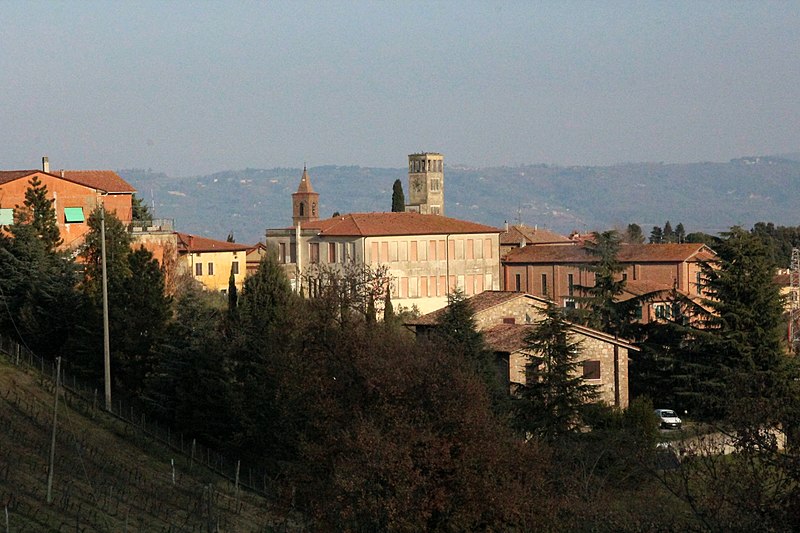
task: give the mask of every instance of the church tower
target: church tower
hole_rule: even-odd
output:
[[[406,211],[414,211],[424,214],[431,214],[444,215],[444,188],[443,155],[439,153],[425,153],[412,154],[408,155],[409,167],[409,181],[408,185],[409,195],[409,201],[406,207]]]
[[[301,225],[303,222],[315,221],[319,219],[318,208],[319,198],[319,194],[313,190],[307,170],[304,164],[303,172],[300,183],[296,192],[292,194],[293,212],[293,226]]]

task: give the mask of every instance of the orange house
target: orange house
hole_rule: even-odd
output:
[[[14,211],[23,205],[30,180],[37,177],[47,189],[48,198],[52,199],[64,248],[75,248],[83,242],[83,237],[89,230],[87,222],[90,213],[99,205],[104,205],[107,211],[112,212],[125,224],[130,224],[132,217],[132,195],[136,190],[117,174],[109,170],[61,170],[50,172],[49,165],[44,157],[43,170],[22,170],[0,171],[0,225],[10,225],[14,223]]]

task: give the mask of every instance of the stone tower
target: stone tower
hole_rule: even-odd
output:
[[[424,214],[431,214],[444,215],[444,188],[443,155],[438,153],[424,153],[412,154],[408,155],[409,165],[409,181],[408,185],[409,195],[409,201],[406,207],[406,211],[414,211]]]
[[[292,194],[293,212],[293,226],[301,225],[305,222],[318,220],[319,216],[318,212],[319,194],[314,191],[311,184],[306,167],[304,166],[303,173],[297,191]]]

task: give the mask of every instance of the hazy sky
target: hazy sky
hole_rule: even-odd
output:
[[[733,157],[800,151],[800,5],[796,2],[562,2],[331,2],[92,2],[37,2],[5,0],[0,5],[0,169],[36,168],[47,154],[54,168],[150,168],[180,176],[231,169],[314,166],[323,164],[404,167],[408,152],[443,151],[447,162],[479,166],[526,163],[607,164],[628,161],[726,161]]]

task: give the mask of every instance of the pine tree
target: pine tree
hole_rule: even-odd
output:
[[[585,323],[591,327],[613,334],[621,334],[627,325],[631,322],[633,313],[639,303],[630,300],[622,303],[616,301],[625,289],[625,282],[621,275],[625,267],[618,261],[617,257],[621,244],[620,236],[614,229],[601,233],[595,232],[592,239],[585,244],[586,250],[595,260],[585,267],[594,274],[595,283],[591,286],[575,286],[581,295],[576,299],[585,311]]]
[[[649,239],[649,243],[654,244],[659,244],[664,242],[664,237],[662,229],[658,226],[654,226],[651,231],[650,237]]]
[[[675,234],[672,228],[670,221],[666,221],[663,230],[663,242],[670,243],[675,242]]]
[[[675,234],[675,242],[682,243],[686,242],[686,232],[684,227],[682,223],[678,223],[675,229],[674,236]]]
[[[448,295],[448,305],[444,309],[437,323],[435,330],[435,337],[451,353],[463,357],[466,363],[470,365],[481,378],[493,399],[496,406],[500,404],[506,393],[501,390],[501,383],[494,360],[494,354],[487,348],[482,334],[477,328],[474,317],[474,311],[469,301],[459,289]]]
[[[47,188],[39,179],[37,175],[29,180],[29,186],[25,193],[25,199],[21,208],[18,206],[20,212],[17,223],[29,222],[36,234],[45,244],[48,250],[56,250],[63,242],[60,236],[55,210],[53,206],[55,199],[47,199]]]
[[[640,244],[644,243],[645,239],[641,228],[638,224],[632,223],[627,226],[624,238],[624,241],[630,244]]]
[[[405,200],[401,180],[397,179],[393,184],[392,203],[392,212],[405,212]]]
[[[147,222],[152,221],[152,213],[141,197],[140,199],[136,194],[133,194],[131,199],[132,205],[132,220],[139,222]]]
[[[563,312],[551,303],[545,312],[545,317],[534,325],[526,339],[527,350],[530,354],[530,362],[526,368],[526,384],[520,387],[518,397],[515,403],[516,423],[523,432],[549,440],[577,430],[581,422],[581,414],[585,404],[594,400],[596,396],[596,387],[585,382],[579,370],[581,364],[578,360],[581,345],[570,339],[569,325],[564,318]]]
[[[784,326],[782,319],[783,309],[779,288],[774,281],[775,266],[765,245],[756,237],[738,226],[723,234],[715,248],[718,258],[714,264],[706,264],[703,268],[707,298],[705,303],[711,310],[703,322],[703,333],[697,335],[691,346],[690,355],[694,354],[695,362],[704,368],[703,381],[700,385],[704,393],[703,407],[709,416],[725,416],[749,406],[780,398],[788,389],[794,377],[783,346]]]

